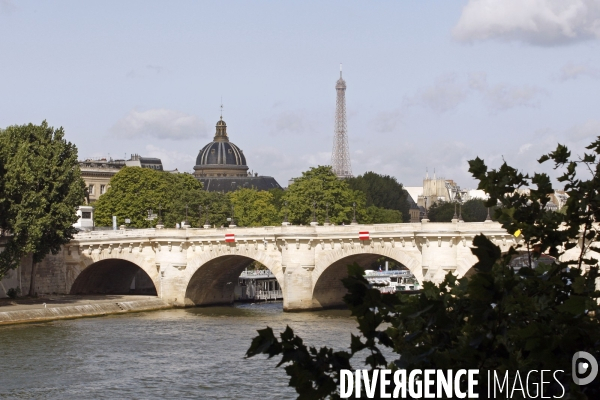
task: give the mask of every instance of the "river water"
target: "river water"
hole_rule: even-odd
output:
[[[247,304],[225,307],[179,309],[44,323],[0,327],[0,398],[23,399],[295,399],[297,394],[288,385],[288,377],[282,367],[276,368],[277,359],[268,360],[264,355],[244,360],[244,355],[258,329],[271,326],[277,334],[289,325],[304,339],[306,344],[318,346],[326,345],[339,350],[348,348],[351,333],[356,333],[356,322],[347,311],[341,310],[295,313],[283,313],[281,302],[257,305]]]

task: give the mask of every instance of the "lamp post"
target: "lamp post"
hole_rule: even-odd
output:
[[[231,220],[229,226],[230,227],[236,227],[234,217],[234,207],[232,204],[231,213]]]
[[[206,213],[205,211],[206,217],[204,225],[205,230],[206,229],[210,228],[209,215],[209,210],[210,210],[209,206],[206,206]]]
[[[199,219],[198,226],[200,227],[202,224],[202,206],[200,205],[198,206],[199,212]]]
[[[157,229],[161,229],[165,227],[164,226],[162,220],[162,207],[160,203],[159,202],[159,207],[158,205],[159,210],[159,214],[158,221],[156,227]]]
[[[351,224],[354,225],[358,224],[356,218],[356,204],[357,203],[353,202],[353,218]]]
[[[284,201],[284,219],[282,225],[285,226],[289,225],[288,218],[288,214],[287,201]]]
[[[319,224],[318,223],[316,219],[316,201],[313,201],[312,208],[312,217],[311,226],[315,226]]]
[[[188,205],[186,202],[185,211],[185,221],[184,219],[182,228],[187,227],[189,226],[188,219]]]
[[[329,207],[329,203],[326,203],[326,215],[325,224],[323,224],[328,226],[330,225],[330,221],[328,213]]]

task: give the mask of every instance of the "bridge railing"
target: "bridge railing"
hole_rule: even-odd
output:
[[[257,300],[276,300],[283,299],[283,295],[282,290],[274,290],[270,291],[258,290],[254,298]]]
[[[140,229],[106,230],[100,230],[81,232],[74,236],[74,240],[91,240],[107,238],[142,237],[175,237],[179,238],[206,237],[213,240],[218,239],[225,233],[235,233],[237,237],[263,236],[267,237],[275,235],[289,236],[298,235],[306,235],[315,236],[336,234],[357,235],[359,231],[367,231],[371,233],[371,238],[375,239],[377,234],[403,233],[408,234],[435,232],[467,232],[471,233],[490,232],[502,234],[501,224],[494,222],[483,222],[457,223],[447,222],[445,223],[408,223],[386,224],[354,225],[308,226],[297,225],[281,226],[218,228],[154,229],[156,228]]]

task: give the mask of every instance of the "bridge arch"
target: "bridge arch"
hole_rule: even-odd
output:
[[[375,247],[348,248],[337,250],[318,262],[313,275],[313,284],[312,303],[317,308],[327,308],[344,306],[343,297],[347,292],[341,280],[348,276],[347,269],[347,265],[355,262],[365,269],[379,258],[383,256],[387,257],[397,262],[407,268],[422,285],[423,281],[421,262],[417,258],[412,256],[406,252],[390,246],[381,248],[380,246]]]
[[[237,253],[227,253],[219,251],[211,251],[189,260],[186,270],[188,276],[184,302],[185,306],[202,306],[234,303],[234,290],[240,275],[252,262],[257,261],[267,267],[275,276],[281,288],[283,289],[283,274],[281,265],[277,258],[270,257],[266,251],[247,250]]]
[[[157,286],[155,281],[156,277],[152,278],[152,271],[149,271],[133,261],[122,258],[110,257],[106,257],[98,260],[89,259],[83,262],[85,266],[75,278],[70,290],[70,294],[134,294],[157,295]]]

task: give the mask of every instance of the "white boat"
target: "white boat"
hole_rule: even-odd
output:
[[[419,283],[411,272],[407,270],[394,270],[384,271],[366,270],[364,276],[371,285],[383,293],[410,292],[415,291],[420,289]]]
[[[244,270],[238,279],[238,283],[234,290],[234,300],[243,302],[262,301],[267,301],[282,300],[283,296],[281,288],[275,276],[268,270]]]

